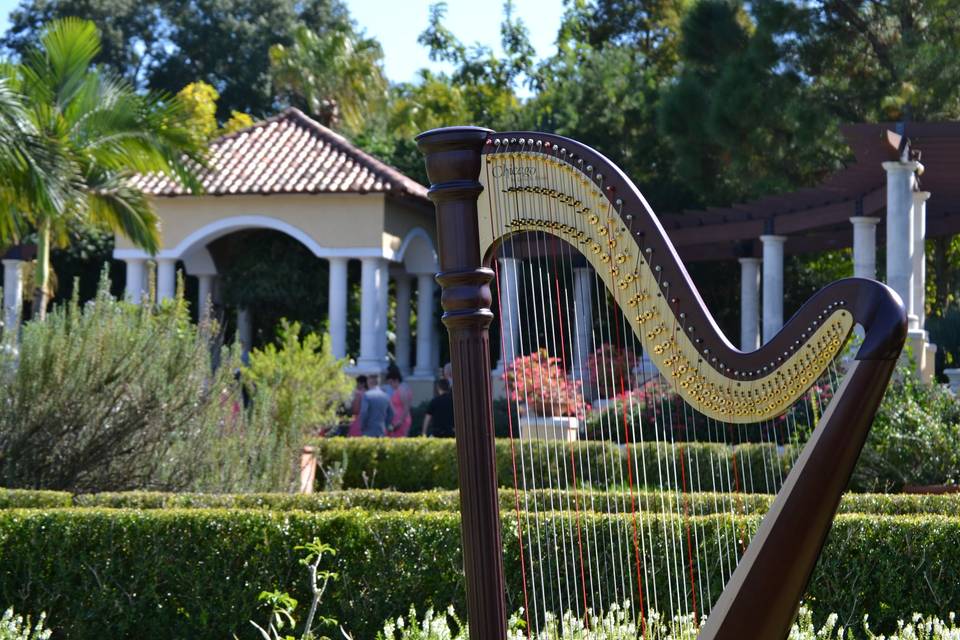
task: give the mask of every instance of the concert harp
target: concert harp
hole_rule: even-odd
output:
[[[546,626],[551,609],[566,609],[588,626],[614,602],[630,608],[639,636],[647,636],[647,617],[655,602],[662,613],[706,619],[699,636],[703,640],[785,639],[906,337],[906,315],[896,292],[876,281],[852,278],[835,282],[815,294],[765,345],[750,353],[733,348],[716,324],[658,220],[634,184],[605,157],[581,143],[555,135],[527,132],[498,133],[473,126],[426,131],[416,139],[424,155],[436,212],[444,325],[448,328],[453,371],[467,612],[472,637],[490,640],[506,638],[505,578],[493,429],[489,328],[495,306],[524,316],[526,344],[509,350],[515,356],[545,348],[551,357],[570,360],[576,332],[566,287],[572,265],[590,265],[595,276],[595,306],[617,316],[586,330],[604,342],[635,346],[658,372],[659,392],[682,402],[683,408],[652,414],[663,423],[662,433],[682,434],[689,415],[726,434],[755,424],[773,443],[777,422],[790,415],[818,380],[828,379],[835,387],[784,480],[775,483],[776,497],[749,542],[736,529],[734,514],[708,516],[690,512],[686,492],[698,489],[689,458],[667,473],[677,508],[646,521],[636,498],[657,479],[639,478],[640,466],[625,447],[627,473],[616,480],[624,497],[617,532],[611,518],[595,518],[583,529],[588,505],[565,503],[565,517],[530,513],[525,502],[530,486],[517,487],[516,531],[524,597],[512,596],[526,610],[528,637]],[[519,288],[535,291],[522,310],[496,276],[496,256],[506,253],[533,266],[513,278]],[[633,412],[610,428],[611,439],[622,445],[640,442],[646,433]],[[557,449],[544,468],[558,470],[574,455],[574,444],[556,440],[541,442],[538,451]],[[856,324],[862,328],[862,340],[841,381],[835,367]],[[511,445],[522,463],[532,442],[516,438],[511,425]],[[682,436],[658,439],[657,446],[682,447]],[[708,558],[707,541],[725,540],[717,547],[718,563]],[[733,485],[700,488],[732,492]],[[665,562],[655,554],[673,549]]]

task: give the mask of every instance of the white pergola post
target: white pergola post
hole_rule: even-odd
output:
[[[583,382],[588,382],[590,377],[589,364],[589,359],[592,354],[592,305],[593,295],[592,290],[593,272],[590,266],[574,268],[574,305],[575,333],[573,377]]]
[[[169,258],[157,258],[157,294],[158,302],[163,300],[172,299],[176,293],[176,260]]]
[[[244,308],[237,309],[237,341],[240,343],[242,354],[248,354],[252,346],[253,331],[252,320],[252,314],[248,309]]]
[[[912,296],[914,313],[917,319],[916,330],[924,330],[925,322],[925,271],[926,265],[925,242],[926,218],[926,202],[931,194],[925,191],[914,191],[913,196],[913,247],[912,256],[913,290]]]
[[[346,356],[347,314],[348,284],[348,259],[344,257],[329,257],[328,309],[328,326],[331,342],[331,350],[334,357],[340,360]]]
[[[416,346],[416,363],[414,371],[414,376],[429,377],[434,376],[433,359],[434,344],[435,339],[433,330],[434,316],[433,294],[434,290],[434,277],[430,274],[418,274]]]
[[[385,303],[386,295],[384,291],[388,285],[388,273],[385,259],[377,257],[366,257],[361,259],[361,324],[360,355],[357,361],[357,369],[366,372],[378,373],[386,366],[386,310]]]
[[[388,355],[388,329],[389,323],[388,319],[389,313],[389,286],[390,280],[389,267],[386,261],[382,261],[381,268],[381,286],[377,289],[378,297],[377,319],[379,324],[377,332],[377,338],[378,342],[377,349],[378,354],[382,359],[384,367],[389,360]]]
[[[510,257],[500,257],[499,262],[499,278],[498,289],[500,301],[501,347],[500,357],[496,365],[496,372],[503,372],[505,367],[511,365],[517,356],[517,351],[519,347],[519,329],[517,279],[517,259]]]
[[[862,278],[876,279],[876,227],[881,219],[874,217],[857,216],[849,218],[853,228],[853,276]]]
[[[913,209],[913,189],[915,182],[915,172],[919,166],[918,162],[887,161],[882,165],[886,172],[887,184],[886,257],[886,272],[887,284],[899,294],[906,308],[910,328],[914,329],[918,325],[913,302],[913,252],[914,240]]]
[[[395,277],[396,311],[395,323],[396,329],[395,354],[396,365],[404,376],[409,375],[411,358],[411,334],[410,329],[411,301],[412,297],[411,290],[411,276],[405,272],[398,272]]]
[[[783,324],[783,296],[784,280],[783,273],[785,236],[773,235],[760,235],[762,245],[763,255],[762,281],[763,299],[763,342],[767,343],[781,328]]]
[[[3,259],[3,273],[4,337],[15,335],[19,325],[22,302],[22,261],[17,259]]]
[[[759,325],[760,319],[759,307],[760,301],[760,269],[761,259],[752,257],[739,258],[741,270],[741,350],[745,352],[752,352],[760,347],[760,329]]]
[[[216,274],[197,274],[198,284],[198,300],[197,305],[198,313],[198,317],[201,321],[211,312],[213,301],[213,292],[214,282]]]
[[[138,304],[141,303],[146,292],[146,259],[132,258],[124,260],[126,267],[126,273],[125,296],[128,301]]]

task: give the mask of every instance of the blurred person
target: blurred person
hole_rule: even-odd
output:
[[[393,422],[393,411],[388,395],[379,387],[379,376],[373,375],[367,377],[367,390],[362,397],[359,416],[361,435],[365,437],[382,437],[387,434],[388,428]]]
[[[368,388],[368,380],[366,375],[361,375],[356,377],[356,385],[353,396],[351,407],[351,414],[353,417],[347,435],[350,437],[357,437],[362,436],[360,420],[360,415],[362,400],[364,395]]]
[[[429,403],[423,423],[422,435],[432,437],[455,437],[453,401],[450,384],[446,377],[436,380],[434,388],[435,396]]]
[[[398,368],[392,367],[387,372],[386,379],[388,386],[392,391],[389,395],[390,402],[393,413],[393,419],[388,436],[398,438],[407,437],[412,423],[411,409],[413,398],[413,392],[403,381],[402,375]]]

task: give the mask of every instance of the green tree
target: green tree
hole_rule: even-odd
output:
[[[291,45],[275,44],[269,50],[270,70],[277,96],[281,99],[305,110],[327,126],[354,134],[361,131],[368,113],[382,111],[386,100],[387,81],[383,71],[383,54],[379,44],[375,40],[359,37],[347,25],[317,34],[306,26],[299,26],[294,32]]]
[[[24,0],[10,16],[11,27],[2,41],[6,47],[21,54],[33,46],[46,24],[54,19],[73,16],[92,20],[102,30],[104,41],[95,61],[141,88],[176,93],[183,85],[185,79],[202,80],[216,88],[221,96],[218,106],[218,119],[225,122],[233,111],[247,112],[261,117],[274,108],[274,97],[270,79],[268,50],[275,44],[290,45],[297,26],[304,25],[317,33],[350,24],[349,13],[341,0],[147,0],[140,2],[125,0]]]
[[[253,393],[256,402],[257,392],[271,393],[274,407],[274,428],[293,445],[300,444],[309,432],[335,424],[340,407],[348,398],[353,386],[352,379],[342,372],[343,362],[335,359],[332,354],[329,336],[322,337],[315,333],[308,333],[301,338],[301,324],[282,319],[276,331],[277,341],[249,353],[249,364],[244,371],[244,376]]]
[[[156,215],[147,197],[130,183],[132,174],[155,171],[174,174],[192,188],[199,189],[184,159],[202,160],[201,152],[183,124],[184,109],[179,101],[152,94],[138,94],[130,84],[91,67],[100,47],[98,31],[92,22],[69,18],[52,22],[41,35],[39,46],[26,52],[20,64],[5,66],[6,80],[22,94],[29,120],[42,141],[49,175],[57,174],[62,185],[56,197],[23,202],[23,216],[36,230],[38,248],[35,307],[40,318],[46,314],[51,244],[66,242],[71,225],[93,224],[119,232],[152,253],[159,247],[159,232]]]

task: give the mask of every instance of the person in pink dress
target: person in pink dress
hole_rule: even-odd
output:
[[[351,409],[352,420],[347,435],[350,437],[358,437],[362,435],[361,429],[360,416],[361,405],[364,394],[367,390],[367,376],[361,375],[356,378],[356,386],[353,397]]]
[[[413,397],[412,390],[402,380],[402,376],[398,369],[392,368],[387,372],[386,378],[388,385],[393,389],[390,398],[393,415],[392,430],[387,434],[391,437],[400,438],[408,436],[412,421],[411,408]]]

